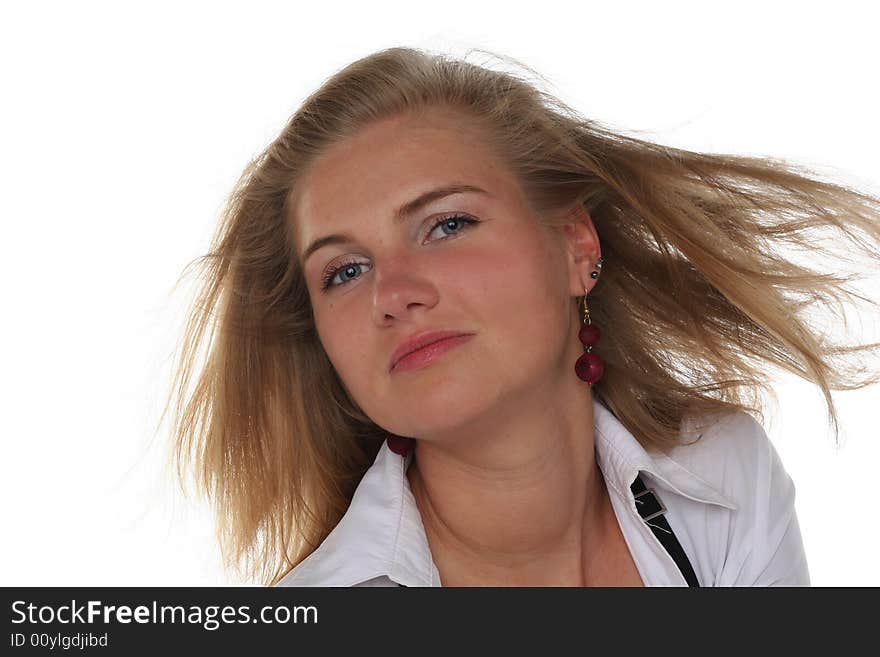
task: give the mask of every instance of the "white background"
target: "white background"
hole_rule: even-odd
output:
[[[208,585],[225,583],[207,509],[176,494],[164,464],[166,434],[154,432],[191,287],[170,293],[184,265],[207,250],[222,203],[246,163],[274,137],[305,96],[342,65],[385,46],[408,45],[461,54],[473,46],[518,58],[548,78],[556,93],[587,116],[674,146],[710,151],[773,155],[832,170],[876,192],[880,179],[877,21],[866,2],[836,2],[821,11],[803,3],[518,3],[445,0],[441,3],[85,3],[29,3],[0,10],[2,229],[2,409],[0,474],[3,534],[0,585]],[[846,443],[836,451],[818,390],[787,376],[778,378],[779,412],[766,427],[798,489],[797,507],[814,585],[880,585],[876,507],[880,388],[837,394]]]

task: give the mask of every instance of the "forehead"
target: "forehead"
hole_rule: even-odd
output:
[[[501,196],[512,184],[511,176],[498,159],[486,146],[475,128],[450,117],[393,117],[370,124],[351,137],[331,146],[315,160],[298,185],[293,205],[298,241],[302,244],[319,234],[347,226],[373,213],[391,216],[393,210],[431,187],[452,182],[476,185]]]

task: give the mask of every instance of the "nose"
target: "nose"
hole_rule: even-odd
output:
[[[372,310],[374,322],[381,327],[395,320],[403,320],[421,310],[423,312],[435,306],[439,297],[436,286],[408,261],[403,259],[392,262],[387,261],[375,269]]]

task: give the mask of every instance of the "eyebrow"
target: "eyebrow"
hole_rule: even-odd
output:
[[[397,209],[394,215],[394,223],[399,224],[404,222],[425,206],[438,200],[454,194],[467,193],[480,193],[490,195],[486,190],[472,185],[455,183],[426,191]],[[314,240],[304,251],[301,260],[303,264],[316,250],[329,245],[350,243],[356,240],[348,233],[335,233]]]

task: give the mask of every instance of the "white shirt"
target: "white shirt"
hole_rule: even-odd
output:
[[[647,452],[621,422],[594,397],[595,451],[622,534],[645,586],[688,586],[678,567],[638,514],[630,486],[638,474],[667,507],[666,518],[687,555],[701,586],[809,586],[808,569],[794,506],[795,488],[761,425],[744,411],[730,414],[703,431],[699,441],[676,446],[664,454]],[[319,547],[279,582],[279,586],[442,586],[406,473],[414,452],[405,457],[393,453],[385,442],[357,488],[348,511]],[[689,442],[698,434],[688,436],[686,426],[682,432]]]

